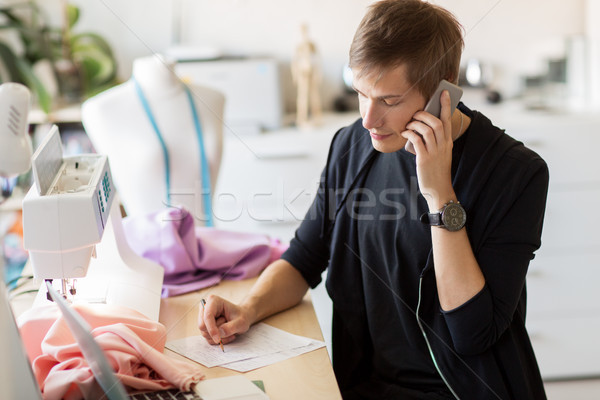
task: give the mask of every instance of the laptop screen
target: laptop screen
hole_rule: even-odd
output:
[[[4,284],[0,284],[0,354],[0,399],[5,400],[29,399],[34,400],[42,400],[41,392],[33,373],[8,299],[8,294]],[[76,339],[97,381],[107,398],[111,400],[121,400],[129,398],[123,386],[114,373],[105,355],[94,339],[87,324],[50,285],[49,290],[62,313],[73,335]]]
[[[93,337],[89,326],[83,318],[69,306],[65,299],[55,291],[50,282],[47,282],[47,288],[52,298],[58,306],[70,330],[77,342],[97,382],[100,386],[109,400],[124,400],[128,398],[126,391],[124,387],[115,374],[103,351]]]
[[[14,316],[8,300],[8,294],[3,281],[0,285],[0,355],[0,398],[5,400],[22,399],[41,399],[41,393],[36,381],[24,348]]]

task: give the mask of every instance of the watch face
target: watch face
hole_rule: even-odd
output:
[[[465,226],[466,220],[466,213],[464,209],[460,204],[456,203],[448,203],[445,207],[442,213],[442,221],[445,228],[450,231],[457,231],[461,229]]]

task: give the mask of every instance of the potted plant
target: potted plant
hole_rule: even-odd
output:
[[[43,13],[35,1],[27,0],[0,7],[0,80],[20,82],[28,86],[36,97],[40,108],[47,113],[52,109],[53,104],[64,102],[78,102],[108,88],[117,83],[117,64],[110,46],[100,35],[90,32],[77,33],[74,28],[79,19],[80,10],[75,6],[63,1],[63,24],[59,27],[49,26]]]

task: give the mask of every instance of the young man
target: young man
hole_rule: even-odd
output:
[[[525,274],[534,252],[539,248],[548,182],[548,167],[540,157],[492,125],[487,118],[461,104],[452,114],[448,92],[441,94],[442,111],[439,119],[422,110],[442,79],[457,82],[462,44],[461,26],[448,11],[419,0],[385,0],[372,5],[356,32],[349,55],[362,118],[351,126],[341,129],[333,140],[318,194],[285,255],[266,269],[243,304],[235,305],[217,297],[210,297],[205,312],[200,314],[199,327],[210,343],[229,342],[255,322],[298,303],[308,288],[318,285],[323,269],[328,268],[326,287],[333,301],[333,365],[344,399],[544,399],[543,384],[525,326]],[[441,217],[440,212],[454,213],[452,222]],[[442,218],[446,225],[432,225]]]

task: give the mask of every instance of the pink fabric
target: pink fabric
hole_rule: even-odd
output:
[[[120,306],[101,304],[73,304],[74,308],[87,322],[91,327],[93,336],[105,353],[117,376],[129,390],[158,390],[176,387],[186,391],[203,377],[199,366],[163,355],[166,338],[166,328],[162,324],[150,320],[134,310]],[[62,399],[72,400],[81,399],[97,390],[93,374],[70,331],[57,306],[52,304],[33,308],[21,315],[18,322],[22,338],[36,378],[45,400]]]
[[[175,208],[168,208],[159,212],[141,216],[124,218],[123,225],[127,239],[134,252],[163,266],[165,272],[162,296],[167,297],[186,293],[217,284],[223,279],[240,280],[256,276],[269,264],[279,258],[288,246],[264,234],[237,232],[205,227],[195,227],[193,217],[188,211]]]

